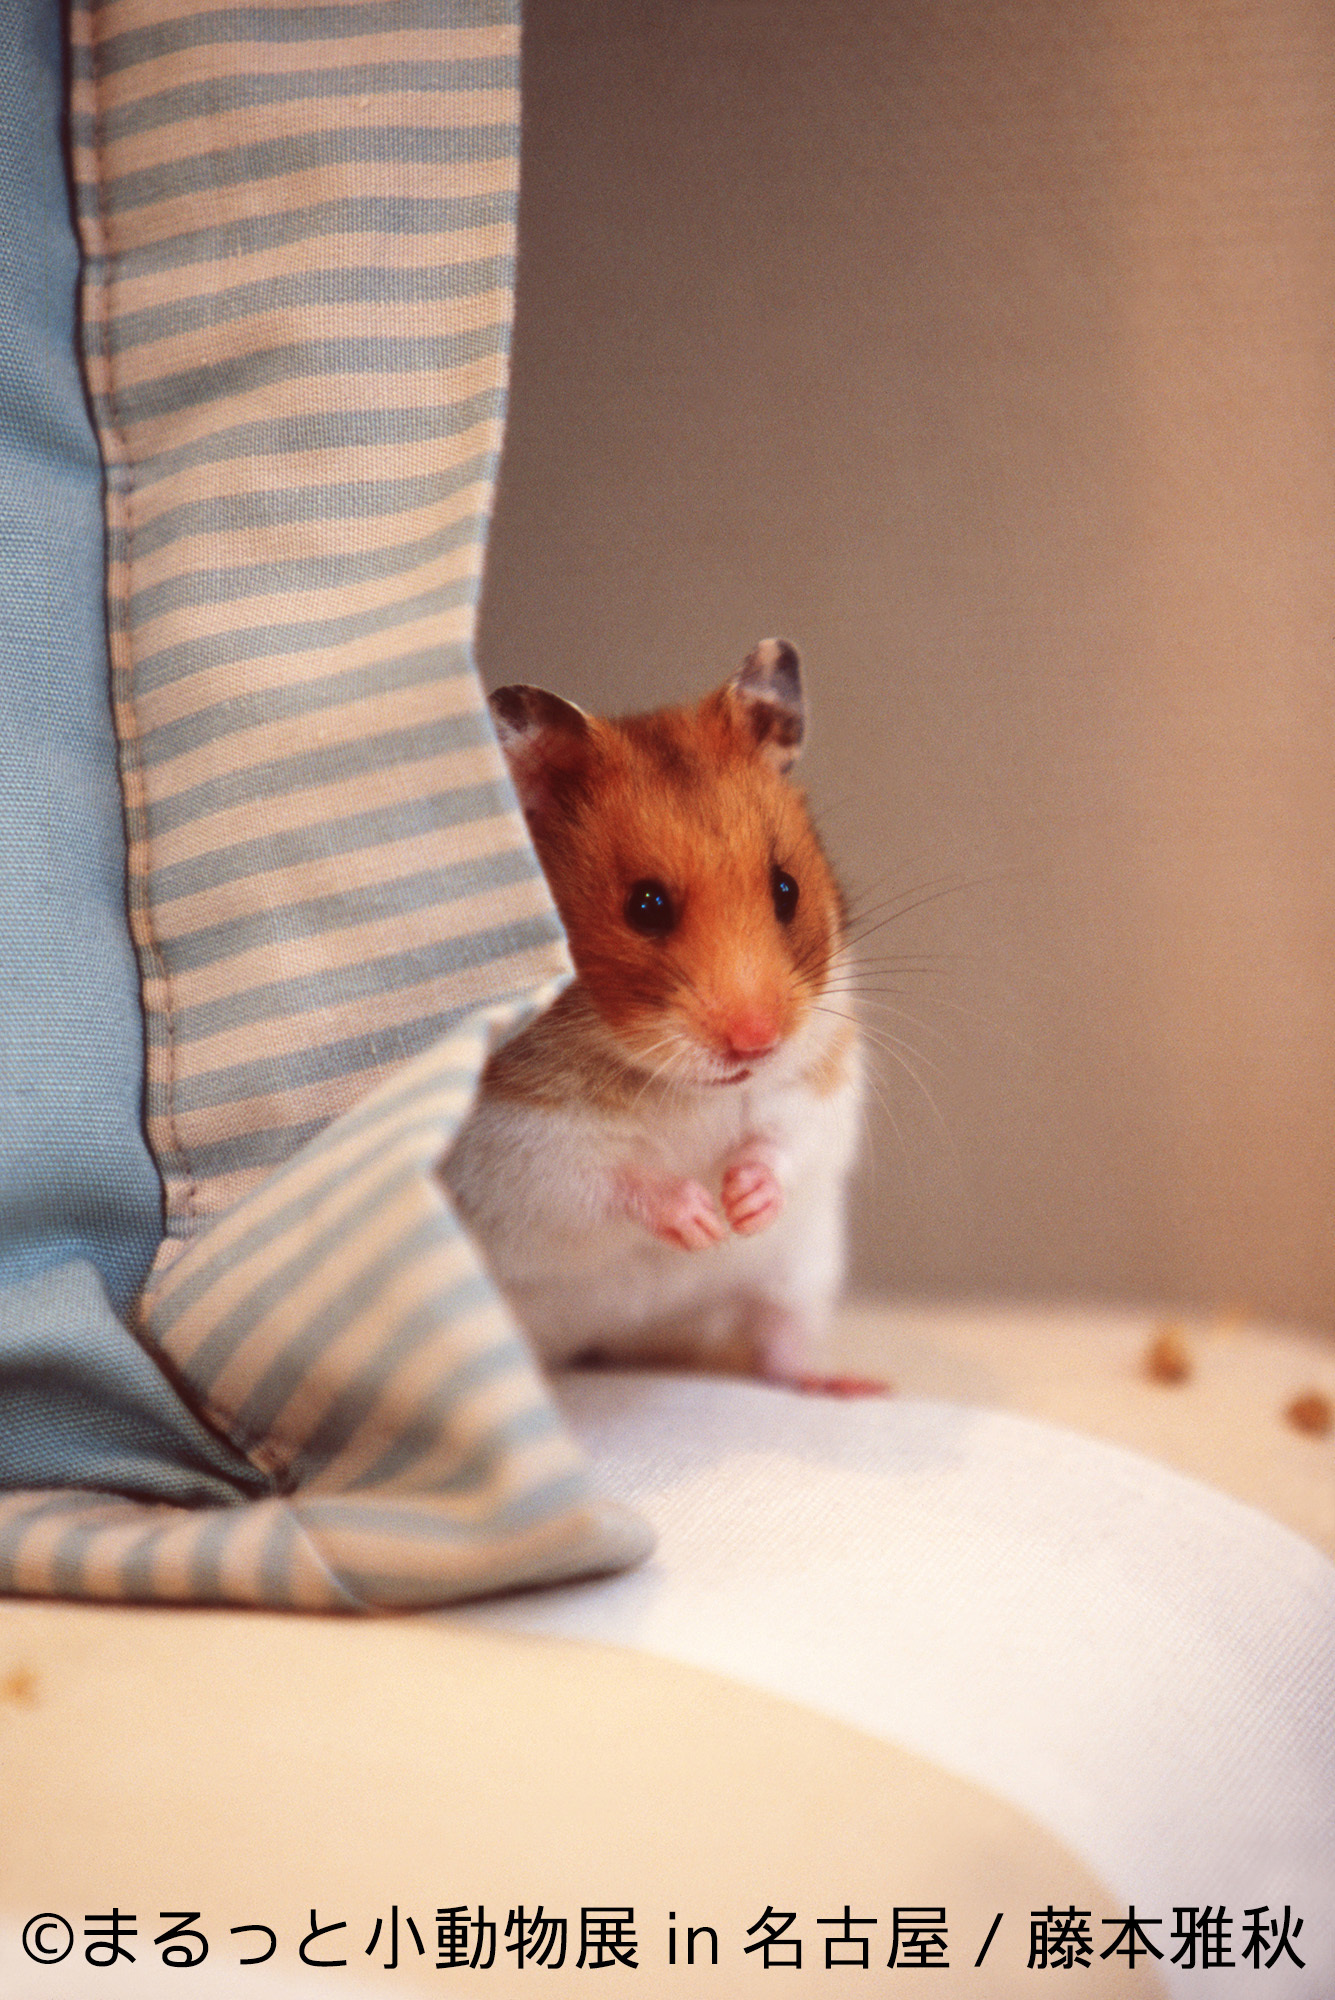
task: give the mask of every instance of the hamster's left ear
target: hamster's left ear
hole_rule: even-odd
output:
[[[565,788],[579,777],[587,758],[592,726],[591,719],[576,705],[533,685],[510,685],[494,691],[487,700],[497,735],[523,810],[532,827],[542,824],[559,806]]]
[[[773,638],[760,642],[727,683],[724,691],[752,734],[762,756],[782,775],[789,769],[800,753],[805,733],[805,708],[797,650],[785,640]]]

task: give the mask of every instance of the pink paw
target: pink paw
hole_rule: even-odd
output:
[[[723,1177],[721,1193],[723,1206],[730,1228],[739,1235],[757,1233],[772,1225],[784,1207],[783,1191],[772,1169],[763,1161],[743,1160],[729,1168]]]
[[[699,1182],[687,1180],[656,1188],[645,1195],[641,1220],[659,1239],[689,1251],[702,1249],[721,1240],[727,1232],[712,1196]]]
[[[889,1396],[895,1393],[893,1385],[882,1380],[848,1375],[826,1375],[810,1373],[789,1377],[790,1386],[802,1393],[822,1395],[849,1399],[872,1396]]]

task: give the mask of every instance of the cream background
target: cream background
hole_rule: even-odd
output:
[[[488,682],[532,678],[590,705],[647,705],[712,685],[762,632],[785,632],[804,648],[815,718],[806,773],[848,883],[874,901],[938,880],[959,889],[880,933],[874,948],[928,956],[874,1021],[913,1044],[927,1094],[887,1061],[856,1209],[856,1277],[899,1294],[1152,1301],[1330,1324],[1335,1261],[1331,787],[1335,634],[1331,369],[1335,336],[1335,12],[1313,0],[821,0],[531,0],[527,11],[521,255],[512,408],[479,647]]]

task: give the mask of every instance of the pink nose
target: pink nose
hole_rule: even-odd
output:
[[[735,1017],[725,1025],[723,1033],[724,1052],[730,1060],[743,1063],[759,1060],[771,1054],[779,1044],[780,1036],[778,1028],[771,1019],[760,1016]]]

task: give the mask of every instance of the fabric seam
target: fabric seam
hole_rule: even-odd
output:
[[[103,103],[97,30],[98,0],[86,7],[88,83],[92,99],[91,137],[85,152],[91,175],[75,179],[77,188],[91,195],[93,208],[79,203],[79,230],[83,252],[80,328],[85,375],[91,389],[94,421],[103,461],[107,542],[105,604],[111,700],[126,838],[126,916],[138,959],[144,1026],[144,1108],[149,1147],[163,1183],[166,1233],[193,1236],[197,1219],[196,1182],[177,1122],[177,1044],[171,974],[154,932],[150,880],[151,829],[135,699],[134,637],[129,613],[133,526],[133,467],[119,417],[110,332],[111,250],[104,195]],[[161,1090],[171,1169],[167,1171],[153,1133],[155,1087]],[[100,355],[91,353],[87,332],[95,324],[103,335]],[[165,1030],[165,1052],[148,1030],[155,1014]],[[155,985],[163,1003],[154,1007],[149,996]],[[144,866],[134,868],[136,851]],[[91,276],[94,260],[101,276]]]

